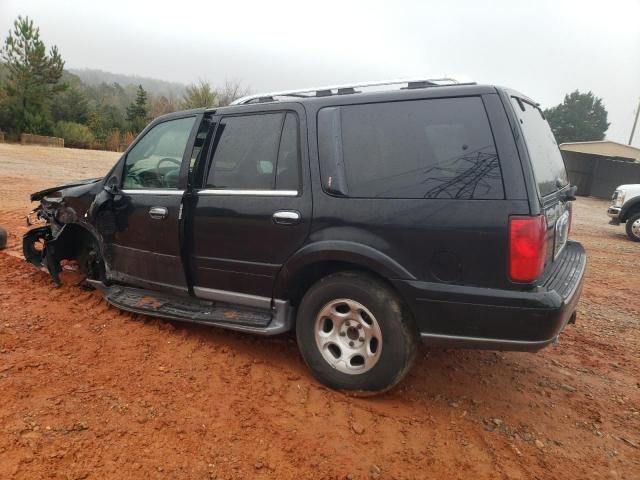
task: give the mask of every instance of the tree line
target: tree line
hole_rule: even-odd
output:
[[[217,88],[203,80],[187,86],[182,98],[152,94],[139,85],[122,85],[118,83],[91,85],[83,83],[80,78],[64,69],[65,63],[56,45],[47,50],[38,29],[30,18],[18,16],[0,51],[0,129],[10,139],[18,139],[22,133],[58,136],[64,138],[66,146],[118,150],[130,143],[152,118],[181,109],[223,106],[248,93],[247,89],[237,82],[228,82]],[[577,141],[602,140],[608,128],[607,112],[601,100],[591,92],[582,93],[577,90],[565,96],[564,103],[543,111],[559,143]]]
[[[187,86],[181,98],[150,93],[140,85],[122,85],[118,83],[91,85],[82,82],[80,78],[64,69],[65,63],[57,47],[52,45],[48,50],[31,18],[18,16],[0,50],[0,130],[11,140],[18,140],[22,133],[57,136],[65,139],[65,145],[71,147],[119,150],[130,143],[137,134],[155,117],[178,110],[193,108],[223,106],[248,93],[248,89],[238,82],[227,81],[220,87],[215,87],[205,80]]]

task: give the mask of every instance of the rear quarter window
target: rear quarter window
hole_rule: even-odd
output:
[[[530,103],[515,97],[511,97],[512,105],[521,128],[540,196],[544,197],[556,191],[569,183],[563,159],[552,131],[540,109]]]
[[[407,101],[328,107],[319,111],[318,130],[320,161],[325,190],[332,191],[331,184],[341,183],[341,193],[350,197],[476,199],[503,199],[504,191],[498,158],[484,105],[479,97]],[[342,178],[334,178],[336,170],[341,170],[337,176]]]

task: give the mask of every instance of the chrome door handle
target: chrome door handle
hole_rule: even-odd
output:
[[[149,210],[149,216],[153,219],[163,219],[167,217],[168,215],[168,209],[165,207],[151,207]]]
[[[292,210],[279,210],[274,213],[272,217],[273,222],[277,224],[284,225],[294,225],[299,223],[301,219],[301,216],[299,212]]]

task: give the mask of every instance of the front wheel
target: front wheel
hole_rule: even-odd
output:
[[[303,298],[298,311],[296,329],[298,344],[303,358],[317,379],[331,388],[374,393],[384,391],[393,387],[405,376],[413,362],[418,344],[417,330],[410,314],[406,311],[396,293],[383,282],[374,276],[359,272],[340,272],[324,278],[311,287]]]
[[[640,212],[638,212],[629,217],[626,222],[626,232],[629,238],[634,241],[640,242]]]

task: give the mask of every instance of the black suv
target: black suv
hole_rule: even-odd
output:
[[[270,336],[295,329],[301,354],[318,380],[334,388],[374,392],[388,389],[401,380],[411,365],[420,339],[430,345],[537,351],[555,340],[568,322],[574,321],[586,260],[582,245],[568,240],[574,188],[569,185],[561,155],[543,114],[535,102],[512,90],[441,79],[335,87],[245,97],[228,107],[177,112],[156,119],[142,132],[105,177],[45,190],[30,197],[42,203],[32,212],[43,224],[24,235],[25,259],[47,268],[57,284],[62,259],[76,260],[90,283],[103,291],[108,302],[127,311],[203,323]]]

